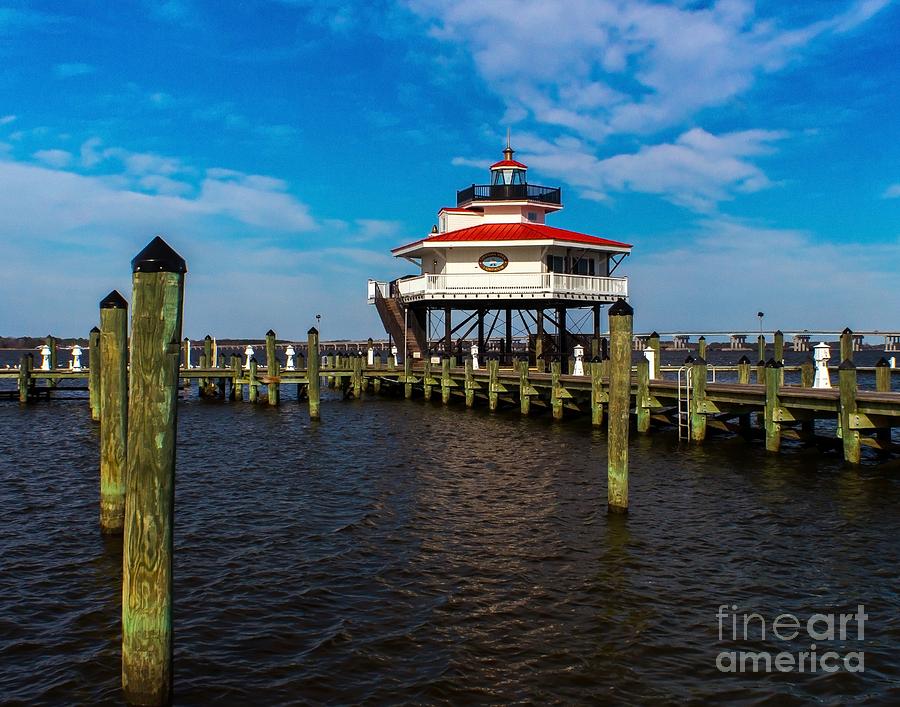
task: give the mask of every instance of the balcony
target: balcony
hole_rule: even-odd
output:
[[[396,282],[396,292],[403,301],[408,302],[424,300],[477,300],[512,299],[516,300],[539,299],[575,300],[593,302],[614,301],[628,296],[627,278],[602,277],[566,274],[550,272],[529,273],[429,274],[401,279]],[[370,292],[370,301],[374,300],[374,292]]]
[[[457,192],[457,207],[462,205],[477,201],[535,201],[548,204],[561,205],[561,188],[556,188],[527,184],[474,185]]]

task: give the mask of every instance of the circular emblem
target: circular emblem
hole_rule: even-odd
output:
[[[481,256],[479,260],[479,267],[484,270],[490,272],[495,272],[503,270],[507,267],[509,260],[505,255],[499,252],[490,252]]]

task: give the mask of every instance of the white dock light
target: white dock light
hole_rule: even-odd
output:
[[[656,369],[656,350],[649,346],[644,349],[643,354],[646,359],[649,363],[649,378],[652,380],[656,376],[654,376]]]
[[[77,344],[74,344],[71,350],[72,358],[71,365],[71,369],[75,371],[79,371],[82,369],[81,362],[81,358],[83,351],[81,347]]]
[[[580,343],[573,348],[575,360],[573,371],[573,375],[580,376],[584,376],[584,368],[583,364],[584,354],[584,348]]]
[[[245,370],[249,370],[250,366],[250,359],[254,356],[255,352],[252,346],[247,345],[244,352],[246,357],[244,368]]]
[[[285,370],[295,370],[295,366],[294,359],[296,352],[292,345],[289,344],[286,349],[285,352],[287,359],[286,363]]]
[[[50,357],[51,351],[49,346],[45,344],[40,349],[40,353],[42,357],[41,370],[51,370],[50,361]]]
[[[832,388],[828,368],[828,362],[831,356],[830,348],[824,341],[813,347],[814,351],[815,373],[813,388]]]

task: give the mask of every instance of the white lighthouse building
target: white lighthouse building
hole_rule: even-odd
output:
[[[570,331],[568,310],[589,308],[593,309],[593,339],[600,337],[600,307],[628,295],[628,278],[613,276],[618,264],[632,251],[629,244],[546,225],[547,217],[562,208],[560,188],[529,184],[526,166],[513,158],[514,152],[507,141],[502,160],[490,166],[490,183],[470,186],[457,192],[456,205],[438,210],[438,223],[429,235],[391,250],[394,255],[414,263],[417,272],[389,283],[369,280],[369,302],[376,305],[388,334],[414,358],[429,352],[460,353],[455,344],[476,334],[480,352],[486,353],[485,342],[499,342],[498,354],[505,358],[513,354],[513,333],[528,342],[528,354],[539,361],[551,355],[560,355],[565,365],[572,344],[591,335]]]

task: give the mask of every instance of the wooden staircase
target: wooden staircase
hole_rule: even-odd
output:
[[[392,338],[399,350],[403,348],[405,338],[411,358],[416,354],[423,355],[427,347],[427,340],[422,323],[414,310],[409,310],[408,323],[408,330],[404,336],[404,308],[402,302],[395,296],[385,298],[376,287],[375,305],[386,331]]]

